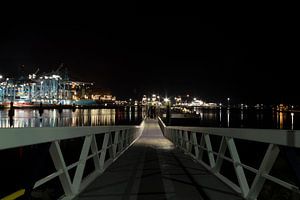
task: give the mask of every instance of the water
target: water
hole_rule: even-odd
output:
[[[79,126],[91,126],[114,125],[135,125],[140,123],[142,119],[143,112],[136,108],[130,107],[132,108],[122,109],[78,109],[74,110],[68,109],[63,109],[61,112],[57,109],[47,109],[43,110],[41,117],[38,109],[15,109],[15,113],[13,118],[10,118],[8,115],[9,110],[0,110],[0,128],[9,128],[32,127],[55,127],[70,126],[74,127]]]
[[[61,113],[58,109],[44,109],[41,117],[38,109],[15,109],[15,114],[12,119],[8,115],[9,110],[0,110],[0,128],[38,127],[55,127],[70,126],[74,127],[79,126],[91,126],[114,125],[136,125],[140,123],[145,112],[144,110],[139,110],[133,107],[125,109],[76,109],[75,111],[70,109],[63,109]],[[222,127],[241,128],[285,129],[292,130],[300,129],[300,112],[279,112],[268,109],[263,110],[245,109],[243,110],[211,109],[192,108],[191,111],[195,114],[191,117],[185,118],[173,118],[170,125],[187,126]]]
[[[271,109],[258,110],[252,109],[245,109],[241,110],[235,109],[227,110],[229,109],[208,109],[194,108],[190,110],[195,114],[191,116],[183,118],[171,118],[171,125],[178,126],[194,126],[213,127],[217,127],[228,128],[226,127],[235,128],[248,128],[271,129],[282,129],[293,130],[300,129],[300,112],[283,112],[275,111]]]

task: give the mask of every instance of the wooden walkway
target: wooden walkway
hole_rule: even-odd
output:
[[[176,200],[200,200],[204,199],[219,200],[228,199],[232,200],[243,199],[217,178],[189,157],[174,147],[172,143],[163,136],[158,124],[157,120],[152,120],[148,119],[145,123],[145,128],[142,135],[138,141],[131,147],[114,163],[100,176],[82,193],[76,198],[79,200],[91,200],[95,199],[104,200],[142,200],[146,199],[153,200],[167,199]]]

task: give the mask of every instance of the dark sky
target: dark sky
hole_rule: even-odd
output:
[[[287,22],[286,18],[271,16],[236,16],[232,18],[220,17],[216,19],[193,16],[141,16],[141,12],[135,12],[136,7],[131,7],[131,16],[96,18],[92,20],[51,21],[19,22],[1,25],[0,34],[0,73],[7,74],[15,73],[20,65],[24,64],[27,70],[33,72],[38,67],[43,71],[49,71],[58,67],[60,63],[64,63],[69,69],[71,76],[79,80],[95,82],[98,88],[109,90],[118,97],[126,98],[155,92],[162,95],[187,94],[198,95],[210,100],[224,101],[227,97],[243,102],[286,102],[297,103],[300,99],[298,93],[298,74],[296,70],[299,65],[297,53],[294,49],[298,44],[295,38],[296,27]]]

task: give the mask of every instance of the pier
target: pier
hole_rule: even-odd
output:
[[[282,147],[294,148],[300,148],[300,135],[299,131],[249,129],[219,128],[189,127],[176,127],[166,126],[159,117],[158,119],[146,119],[138,126],[69,127],[57,128],[33,128],[1,129],[0,142],[0,150],[42,143],[50,143],[49,153],[57,171],[36,181],[33,187],[37,188],[58,177],[64,193],[60,198],[65,199],[252,199],[257,199],[267,179],[299,196],[300,191],[297,185],[269,174]],[[259,153],[264,156],[257,169],[244,163],[240,156],[239,150],[235,144],[236,139],[267,144],[267,150]],[[61,149],[61,141],[69,141],[75,138],[83,138],[83,145],[77,147],[81,149],[80,157],[77,162],[67,165]],[[221,168],[224,161],[231,162],[238,182],[232,181],[230,175],[222,173]],[[88,174],[84,173],[87,161],[91,159],[95,169]],[[251,172],[254,176],[254,180],[250,180],[246,175],[245,171]],[[215,140],[214,137],[220,137],[218,145],[213,144]],[[75,174],[72,178],[69,172],[75,169]],[[295,159],[295,168],[297,172],[297,163]]]
[[[82,200],[89,199],[189,199],[193,200],[208,199],[242,199],[237,193],[223,183],[210,172],[176,148],[174,144],[164,137],[159,127],[157,120],[150,119],[145,121],[145,125],[144,130],[141,136],[129,150],[86,189],[76,199]]]

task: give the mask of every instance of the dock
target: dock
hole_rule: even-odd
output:
[[[226,185],[215,176],[190,157],[177,148],[174,147],[173,143],[164,137],[159,127],[157,119],[147,119],[145,122],[145,128],[140,138],[117,160],[75,199],[82,200],[102,199],[113,200],[158,199],[175,199],[182,200],[187,199],[191,200],[218,199],[228,199],[235,200],[242,199],[241,196]]]

